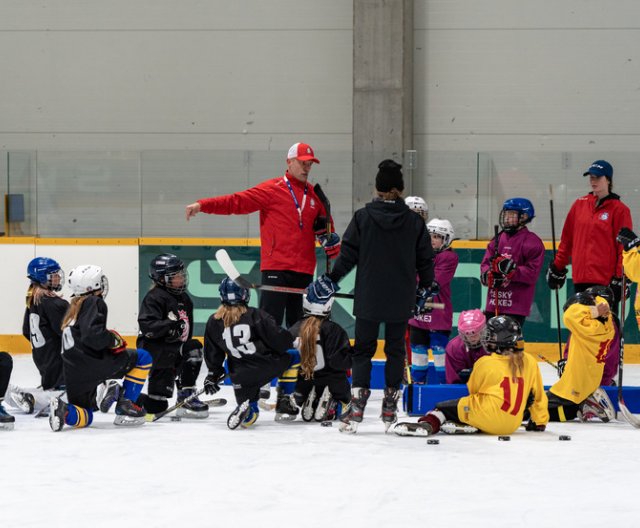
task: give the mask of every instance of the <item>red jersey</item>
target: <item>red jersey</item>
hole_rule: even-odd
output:
[[[288,174],[284,176],[268,180],[252,188],[229,195],[198,200],[201,207],[201,212],[221,215],[260,213],[261,270],[288,270],[312,275],[316,267],[314,222],[317,217],[326,215],[324,207],[314,191],[312,184],[302,182]]]
[[[574,283],[590,283],[608,285],[613,277],[621,277],[622,246],[616,242],[616,236],[622,227],[632,228],[632,220],[629,208],[621,202],[618,195],[611,193],[597,204],[597,197],[591,193],[576,200],[572,206],[565,221],[557,254],[553,265],[560,270],[566,268],[570,260],[572,265],[572,277]]]

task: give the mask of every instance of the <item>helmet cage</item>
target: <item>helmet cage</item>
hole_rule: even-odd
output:
[[[42,258],[38,257],[29,262],[27,270],[27,276],[32,282],[52,291],[58,292],[62,289],[65,279],[65,275],[59,264],[55,260],[48,258]]]
[[[518,352],[523,350],[523,338],[520,326],[515,320],[507,316],[496,316],[488,320],[482,335],[482,344],[485,349],[490,352],[495,352],[500,354],[504,354],[512,350]]]
[[[502,230],[508,233],[513,233],[529,222],[535,217],[535,213],[533,205],[528,199],[522,198],[512,198],[506,200],[503,205],[499,218],[499,224]],[[507,213],[511,211],[517,212],[518,216],[516,223],[507,222]]]

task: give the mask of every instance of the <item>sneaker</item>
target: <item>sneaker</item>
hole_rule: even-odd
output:
[[[387,431],[391,425],[397,422],[397,403],[401,393],[400,389],[395,389],[387,386],[384,390],[381,413],[381,418]]]
[[[293,394],[284,394],[281,388],[277,387],[277,398],[275,412],[275,421],[293,421],[299,413],[299,410],[295,402]]]
[[[67,413],[67,404],[59,398],[52,398],[50,402],[49,411],[49,423],[51,428],[53,432],[58,432],[62,430],[65,424],[65,420]]]
[[[251,427],[255,423],[258,418],[259,414],[259,407],[257,402],[251,402],[249,406],[248,412],[244,420],[240,423],[241,427],[245,429]]]
[[[580,421],[585,422],[596,418],[606,423],[615,418],[615,413],[613,405],[607,394],[602,388],[598,388],[583,402],[579,405],[578,417]]]
[[[196,393],[195,388],[191,387],[187,388],[184,388],[178,391],[177,398],[177,404],[189,398],[192,398],[186,403],[177,409],[176,410],[176,416],[200,419],[206,419],[209,415],[209,406],[200,400],[197,396],[193,397]]]
[[[9,391],[10,402],[16,407],[26,414],[31,414],[34,412],[35,404],[35,398],[33,394],[16,389]]]
[[[241,423],[243,423],[248,416],[251,410],[251,404],[249,400],[246,400],[237,406],[234,410],[229,416],[227,420],[227,424],[229,429],[233,430],[239,427]]]
[[[121,395],[117,402],[115,411],[116,415],[114,422],[115,425],[132,426],[136,426],[144,424],[146,420],[145,418],[146,414],[145,408],[137,404]]]
[[[122,388],[117,380],[107,380],[98,386],[97,397],[96,399],[99,410],[104,413],[108,412],[112,405],[118,401]]]

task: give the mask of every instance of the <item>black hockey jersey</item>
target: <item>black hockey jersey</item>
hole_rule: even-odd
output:
[[[27,307],[25,311],[22,330],[23,334],[31,343],[33,360],[41,376],[41,382],[43,390],[47,390],[63,385],[62,350],[62,321],[69,305],[67,301],[60,297],[43,295],[39,304],[33,303],[31,307]]]
[[[346,331],[339,325],[332,321],[327,319],[322,322],[318,335],[316,353],[317,364],[314,370],[314,374],[332,373],[336,372],[343,373],[351,367],[353,351]],[[300,333],[300,329],[304,320],[303,319],[292,326],[289,330],[294,337],[298,337]]]
[[[263,377],[263,373],[272,369],[274,362],[280,362],[282,356],[288,356],[286,351],[293,347],[293,337],[288,331],[277,325],[272,317],[262,310],[249,307],[236,324],[230,327],[225,328],[222,320],[216,320],[212,314],[207,323],[205,333],[204,348],[205,360],[210,372],[221,372],[225,356],[227,357],[229,373],[232,381],[239,384],[249,384],[254,380]]]
[[[169,368],[173,367],[183,344],[191,338],[193,333],[193,304],[188,294],[184,293],[175,295],[160,287],[151,288],[144,298],[141,305],[138,318],[139,328],[139,336],[137,342],[138,348],[143,348],[151,353],[154,361],[154,369],[161,368]],[[178,320],[183,320],[184,327],[181,335],[173,335],[172,331],[175,327]]]

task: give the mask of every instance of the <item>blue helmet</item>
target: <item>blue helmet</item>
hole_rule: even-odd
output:
[[[528,199],[515,197],[505,200],[500,215],[499,223],[501,228],[508,233],[513,233],[532,220],[535,216],[535,212],[533,204]],[[517,223],[513,223],[506,218],[507,211],[516,211],[518,214],[518,219]]]
[[[64,274],[58,262],[50,258],[36,257],[30,261],[27,267],[27,277],[33,282],[53,291],[61,291],[64,281]]]
[[[221,283],[219,287],[220,298],[223,304],[232,306],[239,305],[247,305],[250,298],[250,294],[249,290],[241,287],[228,277],[226,277]]]

